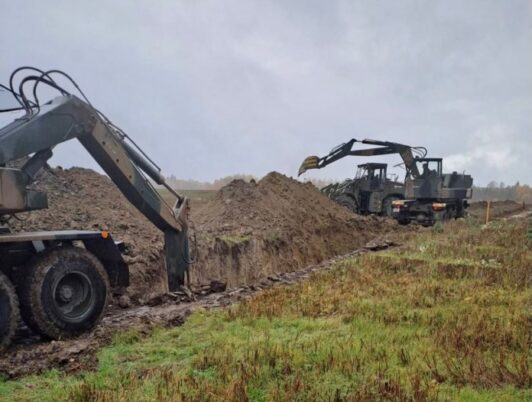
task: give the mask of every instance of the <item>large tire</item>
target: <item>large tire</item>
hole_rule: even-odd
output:
[[[358,213],[358,206],[356,202],[353,198],[346,195],[340,195],[334,199],[335,202],[347,208],[353,212]]]
[[[62,339],[76,336],[95,327],[102,317],[107,306],[109,287],[109,280],[105,269],[96,257],[84,249],[67,246],[53,249],[38,255],[27,267],[24,278],[20,285],[21,289],[20,298],[22,317],[30,328],[47,338],[56,339]]]
[[[383,216],[392,217],[392,209],[393,209],[392,205],[393,201],[401,199],[400,198],[400,197],[391,195],[385,198],[382,203],[382,211],[381,211]]]
[[[1,351],[10,344],[18,325],[19,319],[19,310],[18,299],[14,287],[8,278],[0,271],[0,351]]]

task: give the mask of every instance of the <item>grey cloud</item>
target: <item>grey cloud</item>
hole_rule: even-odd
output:
[[[333,146],[352,137],[371,137],[427,146],[431,155],[448,157],[448,168],[471,171],[477,183],[484,184],[490,180],[532,183],[531,141],[532,83],[532,22],[529,2],[472,1],[402,2],[312,1],[199,1],[156,2],[136,1],[86,1],[12,2],[3,6],[4,21],[0,29],[2,62],[0,66],[0,78],[22,63],[61,68],[75,76],[95,104],[139,142],[168,172],[184,178],[207,180],[234,173],[250,173],[260,176],[274,169],[293,176],[301,160],[309,154],[323,154]],[[56,164],[95,166],[79,145],[67,144],[57,148]],[[352,174],[354,165],[362,160],[345,160],[325,170],[308,174],[314,177],[341,178]],[[397,158],[383,158],[395,165]]]

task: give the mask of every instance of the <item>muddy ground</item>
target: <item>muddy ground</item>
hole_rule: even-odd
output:
[[[191,279],[194,286],[204,285],[215,279],[226,283],[231,287],[253,283],[263,277],[278,272],[289,272],[350,251],[375,238],[385,237],[403,229],[390,220],[377,217],[357,216],[326,198],[310,183],[304,184],[273,171],[255,184],[237,180],[222,188],[212,200],[195,209],[192,201],[192,220],[197,240],[197,263],[192,267]],[[35,185],[48,193],[50,208],[42,211],[35,211],[25,217],[23,221],[12,220],[12,230],[17,231],[72,229],[105,229],[110,231],[115,239],[124,241],[126,245],[125,259],[130,268],[131,282],[128,292],[134,303],[141,303],[164,290],[164,273],[161,256],[163,244],[161,232],[130,204],[107,177],[87,169],[73,168],[68,170],[56,169],[44,171]]]

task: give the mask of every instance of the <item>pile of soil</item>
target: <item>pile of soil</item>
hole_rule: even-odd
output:
[[[253,181],[234,180],[219,191],[213,200],[201,208],[196,220],[204,232],[225,233],[266,237],[273,232],[288,232],[303,236],[325,226],[338,225],[338,230],[349,229],[345,226],[355,225],[358,230],[369,222],[367,218],[355,215],[344,208],[330,201],[327,197],[320,193],[312,183],[302,183],[273,171],[257,183]]]
[[[229,281],[229,285],[249,284],[267,275],[278,272],[288,272],[352,250],[375,238],[400,229],[394,221],[374,216],[358,216],[324,196],[312,183],[302,183],[273,171],[256,183],[235,180],[220,190],[215,198],[200,209],[194,216],[204,246],[200,249],[199,270],[195,273],[202,282],[212,278]]]
[[[160,265],[163,240],[161,232],[132,206],[107,176],[102,175],[88,169],[74,168],[66,170],[55,168],[41,171],[33,187],[47,193],[50,208],[20,215],[23,221],[11,220],[10,224],[12,231],[65,230],[109,230],[115,240],[123,241],[126,246],[125,261],[129,264],[131,283],[129,293],[134,296],[142,294],[148,286],[156,286],[155,291],[163,290]]]
[[[400,230],[393,221],[373,216],[358,216],[328,199],[311,183],[302,183],[273,171],[257,183],[236,180],[221,189],[213,200],[191,212],[197,238],[197,261],[192,270],[192,283],[197,286],[215,280],[223,281],[231,287],[253,283],[273,273],[293,271],[355,249],[378,237]],[[159,230],[131,205],[108,178],[88,169],[76,168],[65,170],[59,168],[43,171],[35,185],[48,193],[50,209],[32,212],[25,221],[12,221],[13,231],[72,229],[105,229],[110,231],[115,239],[124,241],[126,245],[125,259],[130,268],[131,282],[129,293],[134,299],[146,299],[147,295],[164,291],[164,270],[162,263],[163,238]]]

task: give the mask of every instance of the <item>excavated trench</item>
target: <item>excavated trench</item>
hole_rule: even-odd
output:
[[[28,328],[21,328],[12,348],[0,355],[0,374],[8,378],[13,378],[42,373],[53,368],[69,373],[73,373],[95,369],[98,363],[97,353],[99,349],[111,343],[113,334],[135,328],[140,336],[148,336],[155,327],[173,327],[182,325],[190,314],[199,309],[210,309],[224,307],[251,297],[256,293],[275,286],[288,286],[308,278],[312,273],[333,268],[337,262],[355,256],[396,246],[394,242],[386,240],[370,242],[365,246],[343,255],[295,271],[270,275],[251,285],[226,289],[224,284],[214,281],[207,285],[196,287],[193,292],[178,292],[171,294],[160,295],[149,300],[143,305],[122,309],[115,307],[110,310],[96,329],[78,338],[60,341],[45,342],[28,332]]]
[[[288,283],[302,279],[323,262],[354,251],[360,252],[368,242],[387,245],[411,228],[400,227],[393,221],[373,216],[357,216],[326,198],[311,183],[302,183],[275,172],[269,174],[257,182],[234,181],[220,190],[212,200],[196,209],[192,202],[192,215],[197,241],[197,260],[191,272],[193,293],[163,295],[165,274],[162,265],[162,234],[122,196],[108,178],[86,169],[73,168],[68,170],[56,169],[43,172],[35,186],[49,193],[50,209],[33,212],[22,221],[13,222],[13,231],[65,229],[106,229],[126,244],[125,259],[131,271],[131,284],[126,297],[114,300],[106,317],[96,330],[78,339],[45,343],[22,326],[14,346],[0,356],[0,373],[12,377],[43,371],[51,367],[59,367],[69,371],[91,368],[95,363],[94,352],[102,345],[109,343],[114,330],[137,325],[147,332],[153,325],[178,325],[196,307],[211,307],[231,303],[262,288],[278,283]]]

